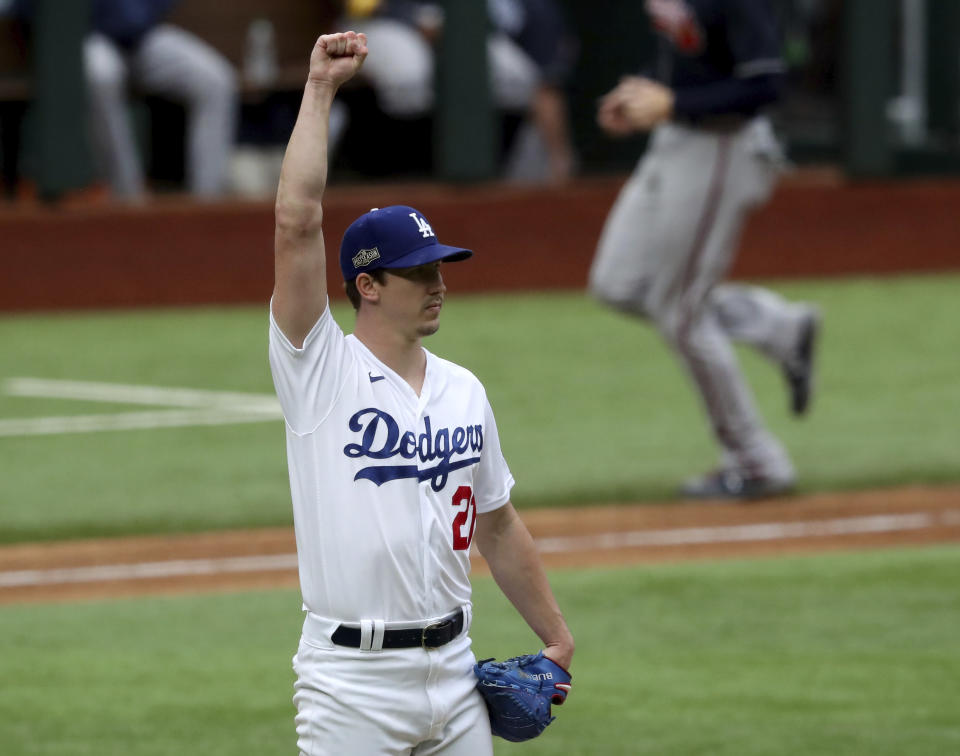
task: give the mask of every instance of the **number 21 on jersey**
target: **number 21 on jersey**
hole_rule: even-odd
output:
[[[477,513],[475,497],[470,486],[463,485],[456,489],[451,504],[458,509],[453,521],[453,550],[466,550],[470,548],[476,524]]]

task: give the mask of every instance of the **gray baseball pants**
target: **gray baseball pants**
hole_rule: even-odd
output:
[[[655,129],[647,151],[619,195],[605,223],[590,274],[590,290],[600,300],[627,313],[651,319],[684,364],[698,390],[714,434],[722,450],[721,465],[750,474],[792,481],[795,472],[786,450],[764,426],[736,358],[731,340],[744,341],[778,364],[787,360],[796,341],[804,310],[765,288],[719,284],[731,265],[748,212],[769,198],[780,169],[779,150],[767,120],[759,117],[732,131],[711,131],[670,123]]]

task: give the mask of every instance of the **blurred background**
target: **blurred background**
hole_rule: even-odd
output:
[[[796,164],[830,164],[851,177],[896,177],[956,173],[960,166],[960,5],[952,0],[776,0],[783,19],[791,92],[776,114],[778,130]],[[279,157],[295,116],[309,51],[317,33],[360,21],[375,3],[331,0],[240,0],[227,4],[206,0],[160,0],[155,21],[188,31],[229,65],[236,111],[226,139],[231,150],[222,181],[204,189],[190,186],[189,104],[180,93],[158,91],[131,71],[124,81],[126,114],[150,195],[183,192],[218,197],[264,197],[272,193]],[[83,58],[92,31],[104,26],[102,0],[76,0],[72,2],[0,0],[0,135],[3,197],[7,203],[109,194],[108,178],[92,147],[91,112],[96,94]],[[525,109],[491,91],[476,60],[484,55],[483,38],[499,22],[485,13],[484,4],[447,2],[445,29],[437,45],[437,64],[444,73],[433,84],[437,91],[435,107],[397,117],[370,84],[357,83],[340,97],[349,123],[334,155],[333,174],[336,180],[391,178],[485,180],[512,172],[508,178],[535,183],[543,179],[543,171],[505,166],[515,142],[524,138]],[[557,0],[565,21],[563,64],[550,80],[562,93],[574,159],[572,174],[585,176],[630,170],[641,142],[607,140],[594,121],[595,101],[626,71],[638,71],[649,58],[653,41],[641,3],[605,0],[588,3]],[[208,99],[218,94],[213,84],[205,90]]]
[[[263,301],[269,296],[272,205],[283,150],[295,119],[310,51],[319,32],[352,27],[369,31],[406,0],[138,0],[0,0],[0,249],[9,273],[0,279],[0,308],[6,310]],[[500,261],[523,259],[540,272],[537,288],[581,288],[606,211],[644,148],[644,137],[611,140],[596,125],[596,102],[622,75],[649,67],[655,41],[641,3],[612,0],[525,0],[527,21],[511,14],[512,0],[465,3],[448,0],[415,17],[417,45],[378,41],[381,57],[339,93],[332,119],[327,231],[329,249],[352,217],[379,203],[417,203],[440,228],[457,228],[465,244],[490,251],[490,266],[454,283],[469,289],[499,290],[532,286],[524,274],[503,276]],[[956,269],[960,256],[952,209],[959,198],[954,181],[960,166],[960,4],[952,0],[775,0],[784,30],[784,55],[789,65],[789,92],[771,115],[794,168],[770,203],[751,218],[734,276],[792,276]],[[915,229],[923,229],[923,250],[917,249]],[[501,223],[483,221],[493,211]]]

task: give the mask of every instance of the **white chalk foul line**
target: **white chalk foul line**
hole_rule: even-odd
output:
[[[0,572],[0,587],[16,587],[76,583],[90,583],[123,580],[134,580],[249,572],[282,571],[297,568],[297,554],[276,555],[169,561],[107,565],[84,567]]]
[[[935,513],[893,514],[780,523],[776,522],[739,525],[635,531],[568,537],[539,538],[535,540],[541,553],[564,553],[649,546],[670,546],[782,541],[794,539],[915,531],[942,525],[960,525],[960,510],[945,510]],[[0,572],[0,588],[7,588],[74,583],[90,583],[119,580],[133,580],[233,573],[292,570],[297,566],[296,553],[279,555],[168,561],[40,570],[27,570]]]
[[[182,388],[31,378],[8,378],[4,384],[4,392],[12,396],[93,401],[126,404],[142,404],[172,407],[195,408],[241,408],[248,411],[261,411],[280,415],[280,405],[273,395]]]
[[[154,405],[175,408],[140,412],[123,412],[106,414],[0,419],[0,437],[45,435],[73,433],[217,425],[271,421],[282,417],[279,402],[272,395],[149,386],[28,378],[11,378],[4,382],[4,392],[12,396]]]
[[[89,415],[61,416],[0,420],[0,436],[24,436],[165,428],[220,425],[240,423],[253,423],[276,420],[280,417],[259,412],[250,412],[238,410],[166,410]]]
[[[549,553],[628,548],[647,546],[697,545],[742,542],[758,542],[810,538],[922,530],[940,524],[956,524],[951,520],[960,514],[959,510],[949,510],[939,513],[919,513],[867,516],[811,521],[782,522],[656,530],[632,531],[581,536],[541,538],[537,542],[542,553]]]

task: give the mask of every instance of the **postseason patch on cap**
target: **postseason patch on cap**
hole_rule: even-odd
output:
[[[381,258],[378,248],[375,247],[371,249],[361,249],[352,259],[352,261],[354,268],[359,268],[364,267]]]

